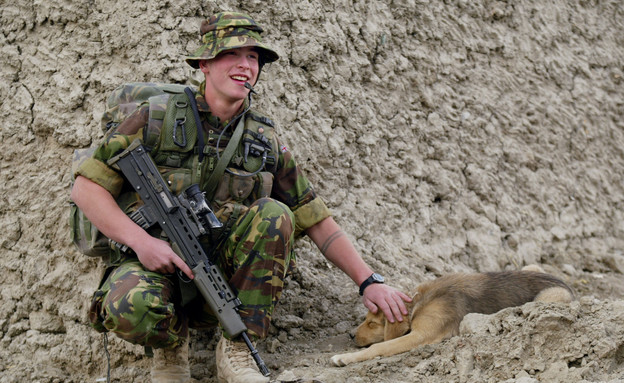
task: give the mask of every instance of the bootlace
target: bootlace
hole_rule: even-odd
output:
[[[229,358],[232,363],[232,367],[237,370],[246,369],[250,368],[253,369],[255,363],[246,345],[243,343],[229,341],[230,351],[228,354]]]

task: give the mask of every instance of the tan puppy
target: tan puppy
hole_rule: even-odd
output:
[[[548,274],[543,273],[538,266],[527,266],[521,271],[466,274],[461,273],[448,275],[420,285],[410,305],[410,318],[402,322],[388,323],[380,309],[377,314],[368,313],[365,320],[356,330],[355,342],[359,346],[372,346],[360,351],[336,355],[330,359],[335,366],[341,366],[374,358],[378,356],[389,356],[405,352],[422,345],[436,343],[459,333],[459,326],[464,316],[469,313],[491,314],[508,307],[518,306],[530,301],[557,302],[570,302],[573,298],[572,290],[562,281]]]

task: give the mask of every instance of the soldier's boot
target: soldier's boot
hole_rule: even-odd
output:
[[[262,375],[259,370],[245,342],[240,342],[232,341],[222,337],[217,346],[216,357],[218,383],[264,383],[269,382],[269,378]]]
[[[175,348],[167,349],[154,349],[153,365],[150,373],[151,375],[152,383],[187,383],[191,382],[189,362],[189,347],[187,339],[183,344]]]

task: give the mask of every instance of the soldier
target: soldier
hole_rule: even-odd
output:
[[[228,163],[228,170],[219,175],[211,201],[217,216],[224,224],[215,250],[218,264],[241,300],[240,315],[254,340],[266,338],[273,310],[280,297],[286,275],[295,263],[293,244],[297,236],[308,235],[328,260],[335,264],[359,286],[364,305],[372,312],[382,310],[389,321],[402,321],[407,312],[404,301],[411,301],[407,295],[389,286],[364,262],[297,165],[293,156],[280,142],[272,128],[272,121],[249,107],[251,101],[246,83],[255,84],[264,65],[278,60],[278,54],[261,41],[261,27],[246,14],[227,12],[212,16],[201,24],[202,46],[185,60],[193,67],[202,71],[204,79],[195,97],[201,119],[201,133],[181,142],[180,132],[165,122],[157,133],[148,128],[149,105],[143,105],[109,133],[91,157],[82,163],[75,173],[76,180],[70,197],[98,229],[112,240],[131,249],[112,258],[112,263],[93,299],[90,316],[93,326],[101,331],[111,331],[121,338],[133,343],[155,348],[154,364],[151,371],[152,382],[190,382],[188,358],[189,328],[213,328],[217,322],[202,298],[181,290],[176,268],[192,279],[192,272],[158,233],[146,232],[126,215],[138,206],[136,196],[119,173],[107,165],[107,161],[123,150],[134,140],[156,134],[158,138],[150,154],[176,194],[194,182],[210,189],[210,177],[232,134],[232,127],[241,119],[255,131],[239,145],[239,156]],[[260,374],[245,344],[223,335],[218,344],[216,357],[219,382],[266,382],[270,379]],[[205,147],[197,149],[200,135],[204,138]]]

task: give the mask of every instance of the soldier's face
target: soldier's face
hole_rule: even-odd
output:
[[[252,86],[256,82],[259,70],[259,54],[251,47],[245,47],[228,50],[223,52],[213,59],[200,62],[200,67],[206,78],[206,93],[218,98],[222,101],[229,102],[234,102],[239,101],[247,97],[249,90],[244,87],[245,82],[249,82]]]

